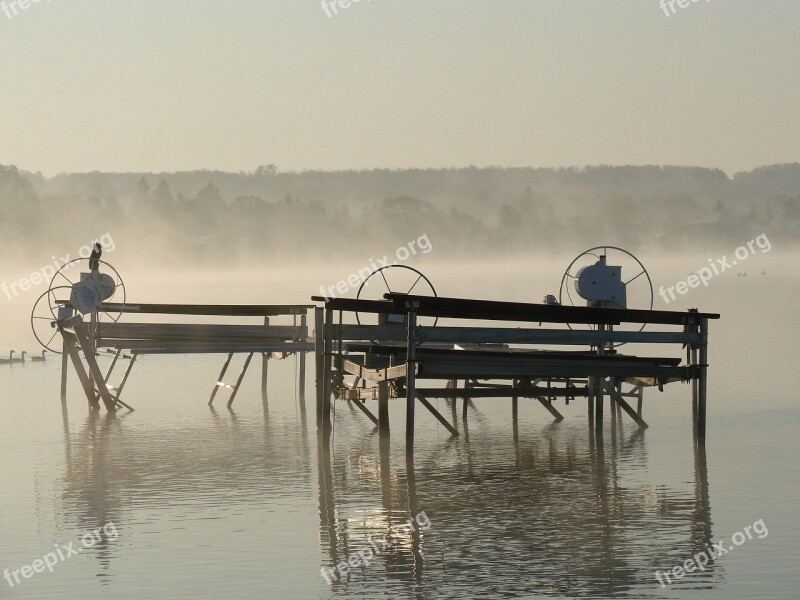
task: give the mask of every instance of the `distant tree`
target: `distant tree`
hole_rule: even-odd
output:
[[[212,181],[208,181],[206,185],[198,192],[197,199],[198,204],[209,207],[214,206],[219,206],[223,204],[221,192],[218,187]]]
[[[170,189],[168,182],[163,178],[161,178],[152,194],[152,198],[157,205],[171,205],[175,203],[175,199]]]
[[[278,169],[276,165],[272,164],[264,165],[258,167],[255,172],[255,175],[261,177],[272,177],[278,174]]]
[[[148,181],[145,177],[141,177],[137,184],[137,190],[136,194],[137,200],[146,202],[150,201],[151,197],[150,195],[151,191],[150,185]]]

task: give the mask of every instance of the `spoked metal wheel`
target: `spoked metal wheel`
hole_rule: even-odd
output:
[[[621,308],[648,310],[652,310],[654,299],[653,286],[649,273],[640,260],[627,250],[614,246],[598,246],[588,249],[580,254],[572,261],[563,274],[559,291],[559,304],[569,306],[586,306],[586,301],[579,296],[575,288],[575,281],[578,271],[584,267],[592,265],[599,261],[600,256],[605,256],[608,264],[622,267],[622,278],[626,287],[627,307],[617,306]],[[632,324],[615,327],[619,331],[643,331],[647,324],[639,326]],[[569,329],[596,329],[596,326],[588,325],[582,327],[574,324],[568,324]],[[623,346],[625,342],[613,343],[613,347]]]
[[[420,271],[412,267],[404,265],[387,265],[372,272],[362,283],[357,292],[357,299],[368,300],[383,300],[386,292],[413,295],[438,297],[436,291],[430,280]],[[377,319],[378,315],[361,315],[356,311],[356,318],[359,324],[378,325]],[[417,325],[426,326],[435,326],[439,318],[425,317],[419,317]],[[369,323],[364,321],[371,319]]]
[[[71,286],[80,281],[80,272],[90,272],[89,258],[78,258],[64,264],[53,276],[50,283],[50,289],[67,285]],[[125,284],[119,272],[109,263],[102,260],[98,260],[100,267],[99,272],[109,277],[106,302],[112,301],[116,304],[124,306],[126,302],[126,293]],[[116,323],[124,312],[120,310],[99,310],[98,315],[98,323]],[[57,317],[57,310],[53,312],[53,318]]]
[[[31,328],[34,336],[43,348],[55,354],[62,354],[62,347],[60,341],[57,337],[59,332],[53,325],[59,310],[69,299],[72,287],[65,285],[51,288],[42,294],[35,302],[31,315]]]

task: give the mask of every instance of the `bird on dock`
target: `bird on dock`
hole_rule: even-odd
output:
[[[41,355],[42,356],[38,356],[32,355],[31,357],[31,361],[34,362],[42,362],[46,361],[46,357],[45,356],[46,350],[42,350]]]
[[[99,270],[99,262],[102,255],[102,247],[100,243],[96,243],[94,248],[89,258],[89,267],[91,271],[95,271]]]
[[[23,351],[20,356],[20,358],[16,358],[10,357],[10,363],[15,364],[24,363],[25,361],[25,357],[28,353],[25,351]],[[12,353],[13,355],[13,350]]]
[[[8,359],[0,359],[0,364],[11,364],[15,351],[11,350],[10,355]]]

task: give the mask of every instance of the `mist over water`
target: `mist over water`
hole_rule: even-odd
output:
[[[283,0],[108,2],[0,0],[0,55],[4,55],[0,142],[0,600],[264,600],[466,600],[586,598],[779,600],[800,598],[798,355],[800,228],[798,0],[641,1]],[[556,347],[562,332],[601,326],[438,318],[417,314],[418,356],[397,327],[378,343],[347,343],[341,325],[399,323],[401,315],[343,312],[317,327],[333,297],[379,301],[388,293],[525,303],[545,315],[601,314],[565,307],[597,303],[640,311],[677,311],[639,339],[689,342]],[[592,369],[607,364],[629,405],[610,391],[599,421],[585,398],[568,398],[561,385],[592,395],[597,377],[527,379],[519,374]],[[372,396],[374,368],[389,380],[389,405],[374,400],[321,402],[331,382],[339,397]],[[151,314],[145,304],[182,304],[182,312],[261,312],[257,317]],[[559,387],[556,398],[486,398],[530,386]],[[445,381],[432,377],[495,373],[517,379]],[[693,382],[617,376],[646,373],[679,373]],[[637,321],[608,325],[620,338],[641,328]],[[90,340],[69,316],[73,307],[85,313]],[[698,329],[690,310],[721,317]],[[538,344],[495,344],[497,339],[538,339]],[[470,390],[471,398],[437,398]],[[460,344],[433,344],[451,334]]]
[[[120,535],[4,593],[4,597],[127,598],[133,593],[175,597],[375,597],[376,591],[403,598],[590,597],[731,598],[732,590],[758,589],[759,598],[790,598],[800,524],[793,508],[798,486],[780,465],[797,453],[792,364],[796,346],[787,332],[798,330],[800,311],[788,301],[800,288],[793,266],[797,256],[774,249],[748,257],[746,267],[722,274],[680,298],[675,310],[691,307],[723,313],[710,332],[709,434],[704,453],[692,448],[690,387],[679,384],[645,392],[644,417],[652,427],[640,433],[627,418],[607,426],[601,445],[587,426],[585,400],[559,406],[567,420],[555,425],[540,405],[521,403],[519,430],[513,431],[507,399],[476,399],[466,425],[457,417],[461,437],[452,439],[428,413],[418,414],[414,459],[409,463],[404,452],[404,402],[391,402],[392,438],[383,448],[372,425],[346,405],[337,402],[331,451],[319,451],[314,424],[313,361],[309,361],[306,402],[299,403],[294,358],[271,363],[268,403],[261,403],[257,370],[247,376],[232,411],[205,406],[223,356],[141,357],[124,394],[136,413],[91,417],[73,375],[66,407],[58,403],[59,360],[2,368],[0,444],[5,480],[0,527],[14,543],[0,547],[0,568],[16,568],[112,520]],[[130,302],[307,303],[312,295],[357,271],[371,257],[264,268],[172,269],[141,264],[134,249],[119,245],[107,258],[122,272]],[[407,262],[430,277],[440,295],[537,302],[547,293],[557,293],[564,269],[580,251],[461,261],[437,259],[437,240],[431,236],[433,251]],[[702,572],[691,574],[662,590],[653,574],[681,564],[712,541],[726,540],[760,518],[768,525],[769,536],[750,540]],[[398,542],[330,587],[319,572],[347,559],[423,510],[430,517],[430,528]],[[637,252],[657,287],[672,285],[708,263],[715,253],[663,253]],[[4,332],[17,348],[34,348],[25,323],[33,293],[6,303]],[[451,417],[449,405],[440,399],[437,409]],[[655,308],[669,308],[656,295]]]

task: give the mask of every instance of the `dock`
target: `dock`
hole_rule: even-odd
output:
[[[454,436],[459,434],[454,424],[432,406],[430,398],[451,398],[454,420],[456,399],[462,399],[462,412],[465,417],[472,398],[510,397],[512,418],[516,421],[519,398],[533,398],[558,421],[564,419],[556,403],[587,399],[588,420],[602,434],[605,397],[609,398],[611,409],[625,412],[641,429],[647,427],[643,414],[644,388],[659,388],[678,381],[691,385],[693,425],[697,438],[704,439],[706,430],[709,321],[721,317],[712,313],[641,310],[505,302],[386,293],[383,301],[311,297],[324,305],[315,309],[318,425],[323,431],[331,427],[331,400],[351,402],[385,434],[390,430],[388,402],[405,399],[406,413],[405,429],[408,448],[413,446],[416,406],[420,405]],[[656,348],[671,347],[686,356],[637,356],[618,352],[615,343],[645,344]],[[354,313],[378,315],[378,325],[352,324]],[[613,328],[626,324],[658,326],[658,330],[617,331]],[[594,325],[595,329],[583,331],[553,327],[568,324]],[[418,324],[421,317],[433,319],[436,326]],[[367,401],[378,402],[374,413],[366,405]],[[542,350],[540,346],[577,348]],[[454,321],[459,325],[437,325],[445,320]]]
[[[218,354],[226,356],[219,375],[212,387],[208,404],[212,405],[221,388],[229,391],[227,407],[232,405],[254,356],[261,356],[261,392],[263,402],[267,399],[268,368],[270,359],[283,359],[294,354],[299,356],[298,390],[302,398],[305,394],[306,355],[316,349],[308,334],[307,313],[314,305],[199,305],[177,304],[125,304],[103,303],[100,311],[107,314],[134,316],[134,321],[115,319],[105,322],[96,317],[88,322],[75,313],[69,301],[61,301],[62,310],[55,324],[63,339],[62,398],[66,396],[66,379],[67,359],[71,361],[91,408],[98,409],[101,400],[108,411],[114,411],[119,407],[133,409],[120,398],[137,359],[144,355],[185,354]],[[145,315],[177,317],[232,317],[242,320],[257,318],[264,320],[261,324],[245,323],[172,323],[139,321]],[[223,380],[235,355],[244,355],[244,363],[233,384]],[[109,383],[119,360],[129,361],[118,385]],[[103,373],[96,358],[101,351],[113,354],[111,366]]]
[[[124,284],[115,268],[102,263],[115,277],[93,269],[69,286],[57,285],[55,274],[49,290],[35,303],[31,319],[35,337],[51,351],[53,338],[35,328],[48,322],[63,339],[61,398],[66,399],[67,370],[71,361],[92,410],[134,409],[121,396],[138,358],[145,355],[218,354],[224,357],[218,377],[210,383],[209,406],[224,389],[230,408],[255,357],[261,357],[261,396],[266,403],[269,360],[298,357],[298,386],[300,401],[305,402],[306,354],[314,353],[316,381],[316,423],[323,438],[333,430],[333,402],[347,402],[374,425],[382,437],[390,434],[389,403],[405,400],[406,448],[413,449],[417,407],[424,409],[452,436],[459,436],[457,403],[461,401],[461,419],[467,419],[470,405],[477,399],[509,398],[512,422],[516,428],[520,400],[533,400],[557,422],[564,420],[562,405],[585,401],[590,429],[602,436],[606,409],[613,421],[626,415],[642,430],[648,427],[644,413],[644,391],[680,382],[691,389],[693,437],[703,443],[707,428],[709,323],[721,315],[692,309],[685,311],[653,310],[653,289],[649,274],[638,259],[623,249],[605,246],[588,249],[571,263],[563,277],[558,299],[549,294],[541,304],[437,296],[433,285],[421,271],[405,266],[383,266],[368,276],[386,284],[386,294],[362,299],[363,283],[356,298],[311,297],[311,305],[219,305],[134,303],[127,301]],[[392,268],[411,275],[413,283],[405,294],[391,289],[387,275]],[[632,259],[636,275],[624,282],[621,266],[607,263],[610,250]],[[650,292],[646,308],[629,308],[634,281]],[[441,414],[430,401],[445,398],[450,414]],[[110,383],[118,364],[128,361],[118,384]],[[111,355],[112,362],[104,372],[97,362],[98,355]],[[239,372],[229,381],[225,381],[236,358],[241,357]],[[431,294],[410,293],[423,278]],[[582,257],[593,261],[571,274]],[[587,306],[574,305],[571,287]]]

